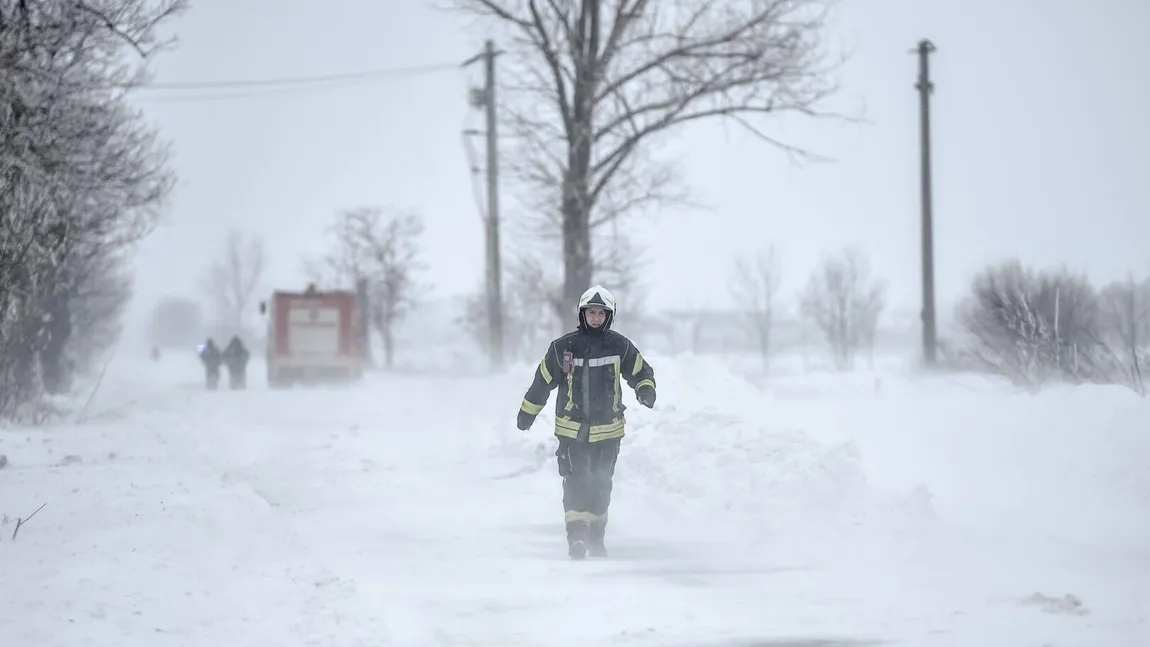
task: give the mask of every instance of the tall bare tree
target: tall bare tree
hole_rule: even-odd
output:
[[[852,367],[858,350],[864,346],[873,347],[879,318],[885,307],[886,282],[871,277],[869,263],[859,250],[848,248],[833,256],[826,257],[810,278],[800,298],[800,309],[820,330],[830,348],[836,367],[842,370]]]
[[[206,296],[210,299],[219,324],[225,326],[234,334],[243,336],[247,332],[246,325],[254,311],[254,307],[267,267],[266,247],[263,239],[257,236],[246,239],[241,231],[233,229],[228,235],[220,255],[208,268],[203,278],[202,287]]]
[[[500,73],[512,79],[503,90],[505,115],[522,146],[507,168],[558,206],[564,263],[563,300],[572,303],[591,283],[594,274],[593,229],[615,216],[597,211],[603,207],[620,214],[662,202],[681,189],[672,164],[653,159],[652,148],[660,136],[692,123],[715,118],[731,119],[754,135],[795,155],[807,153],[770,135],[748,118],[789,113],[817,116],[820,102],[833,91],[821,36],[830,0],[750,0],[738,3],[695,0],[453,0],[457,7],[510,27],[509,64]]]
[[[304,265],[317,283],[349,289],[361,280],[367,282],[369,319],[383,343],[386,367],[391,368],[394,362],[396,325],[417,305],[418,274],[426,267],[420,258],[420,241],[424,228],[422,216],[414,211],[385,211],[378,207],[360,207],[339,212],[331,231],[335,238],[334,248],[317,262],[311,262]]]
[[[772,347],[772,332],[776,317],[775,307],[777,294],[781,280],[781,270],[775,247],[771,245],[767,250],[756,255],[753,260],[746,258],[736,259],[730,284],[732,294],[741,311],[748,330],[754,335],[763,363],[764,369],[768,369]]]

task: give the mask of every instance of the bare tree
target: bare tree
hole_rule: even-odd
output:
[[[764,369],[769,369],[770,357],[772,349],[772,331],[776,316],[775,307],[777,294],[781,279],[781,272],[775,248],[772,244],[766,252],[759,253],[752,261],[746,258],[736,259],[730,286],[732,294],[742,312],[745,324],[756,340],[762,360]]]
[[[396,325],[417,305],[417,274],[426,268],[420,258],[419,240],[424,230],[422,217],[414,211],[398,211],[387,213],[380,207],[361,207],[340,212],[331,231],[335,237],[335,247],[319,261],[308,264],[309,270],[319,284],[341,285],[348,289],[362,280],[367,283],[369,319],[383,342],[386,367],[391,368],[394,362]]]
[[[886,282],[871,278],[869,263],[859,250],[847,249],[834,256],[825,258],[810,279],[800,298],[800,311],[819,328],[830,348],[835,366],[841,370],[852,367],[858,350],[865,345],[873,346],[879,318],[885,307]]]
[[[541,2],[534,0],[454,0],[456,7],[509,27],[511,40],[504,75],[512,79],[501,92],[508,100],[505,115],[523,148],[511,157],[510,172],[558,202],[564,264],[563,301],[572,303],[591,283],[595,273],[592,230],[614,216],[597,211],[605,206],[619,214],[662,203],[683,187],[675,178],[674,166],[649,157],[660,136],[704,119],[728,118],[763,140],[799,156],[806,152],[783,143],[749,121],[748,117],[792,113],[815,117],[819,103],[833,91],[821,39],[829,0],[756,0],[735,4],[703,0],[568,0]]]
[[[203,278],[202,288],[212,304],[219,324],[225,326],[234,334],[243,336],[247,332],[246,324],[254,310],[254,304],[268,265],[263,238],[255,237],[245,240],[244,234],[238,230],[232,230],[228,235],[222,253],[208,268]]]
[[[163,147],[126,100],[126,94],[147,78],[140,64],[167,44],[156,37],[159,25],[186,8],[185,0],[116,0],[32,3],[13,0],[0,0],[0,317],[0,416],[36,396],[42,387],[55,392],[66,388],[76,358],[113,342],[123,304],[94,308],[92,284],[102,281],[118,288],[122,259],[133,243],[150,231],[174,181]],[[126,290],[108,290],[107,297],[127,299]]]

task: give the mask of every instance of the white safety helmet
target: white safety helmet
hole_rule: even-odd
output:
[[[578,307],[579,311],[591,306],[599,306],[612,313],[616,312],[616,301],[612,293],[601,285],[596,285],[585,291],[580,297]]]
[[[600,307],[607,311],[607,318],[600,330],[605,330],[609,329],[613,321],[616,311],[616,301],[612,293],[601,285],[595,285],[584,292],[579,299],[578,308],[579,319],[581,326],[587,328],[583,310],[590,307]]]

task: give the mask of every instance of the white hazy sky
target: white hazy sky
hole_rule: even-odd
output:
[[[927,36],[939,47],[932,59],[937,270],[940,299],[953,299],[985,262],[1016,255],[1034,264],[1066,263],[1100,280],[1150,271],[1150,41],[1150,4],[1135,0],[845,0],[829,36],[856,51],[841,75],[840,105],[865,109],[868,126],[789,120],[783,132],[790,142],[836,158],[834,163],[793,165],[784,154],[733,129],[711,124],[681,131],[668,150],[686,159],[686,178],[711,211],[668,214],[646,225],[651,306],[726,306],[729,258],[774,243],[782,255],[789,290],[800,286],[820,254],[853,243],[869,253],[876,271],[890,282],[891,306],[916,309],[920,292],[918,137],[915,42]],[[232,226],[266,237],[271,259],[267,289],[300,287],[299,258],[323,250],[323,233],[337,209],[367,204],[419,208],[427,219],[426,255],[436,296],[468,293],[481,283],[483,240],[460,129],[481,126],[481,115],[467,107],[467,88],[480,80],[478,69],[384,79],[330,90],[264,94],[235,91],[143,91],[138,102],[173,144],[181,182],[165,222],[140,248],[135,312],[141,314],[163,295],[199,296],[198,279]],[[199,0],[175,26],[181,43],[155,63],[156,82],[224,81],[325,74],[462,61],[478,51],[487,34],[460,16],[419,0]]]

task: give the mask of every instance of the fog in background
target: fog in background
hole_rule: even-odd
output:
[[[800,163],[729,124],[710,122],[680,130],[658,151],[681,160],[699,209],[667,209],[636,223],[645,256],[646,305],[652,310],[731,308],[730,258],[774,244],[780,255],[787,308],[822,254],[855,244],[869,256],[876,275],[889,282],[887,317],[916,320],[920,296],[918,103],[914,46],[924,36],[939,47],[932,58],[937,281],[940,316],[946,316],[977,271],[989,262],[1013,256],[1042,267],[1064,263],[1100,282],[1150,271],[1150,193],[1145,152],[1150,148],[1150,88],[1141,79],[1150,48],[1141,35],[1150,20],[1150,6],[1132,1],[871,0],[841,3],[828,37],[851,57],[838,75],[842,88],[829,107],[867,119],[863,124],[789,117],[771,127],[782,139],[835,161]],[[301,258],[325,251],[324,233],[337,210],[364,205],[417,209],[424,217],[425,301],[441,304],[412,318],[443,317],[445,301],[471,294],[482,284],[483,234],[461,129],[482,127],[482,113],[468,105],[468,89],[483,82],[479,65],[337,84],[327,88],[142,89],[135,99],[173,144],[179,184],[164,222],[139,248],[131,319],[140,326],[158,300],[172,295],[203,300],[202,276],[233,227],[266,240],[268,265],[260,293],[304,286]],[[155,62],[155,84],[270,79],[459,63],[479,52],[485,38],[501,37],[454,12],[416,1],[204,0],[171,25],[180,42]],[[502,185],[506,254],[516,245],[517,187],[509,180]]]

